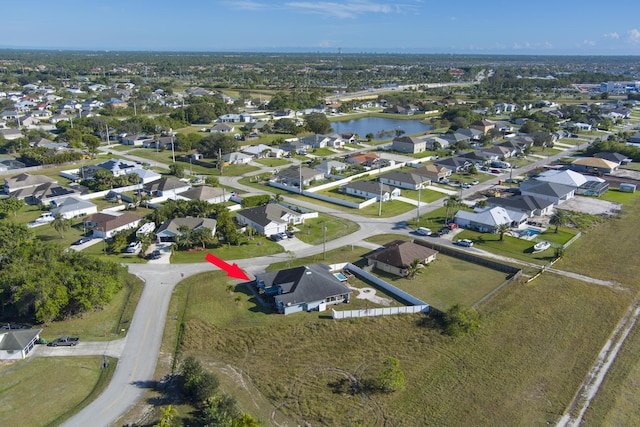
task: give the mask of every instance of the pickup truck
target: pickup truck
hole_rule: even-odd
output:
[[[57,347],[58,346],[73,346],[77,345],[80,341],[80,337],[61,337],[52,341],[47,344],[49,346]]]

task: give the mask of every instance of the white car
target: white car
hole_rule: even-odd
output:
[[[129,244],[127,248],[125,249],[125,253],[133,254],[137,254],[141,249],[142,245],[142,243],[138,241],[137,241]]]
[[[425,236],[428,236],[432,234],[432,232],[429,228],[423,227],[417,227],[415,231],[417,234]]]
[[[457,245],[465,247],[472,247],[474,242],[468,239],[460,239],[455,242]]]

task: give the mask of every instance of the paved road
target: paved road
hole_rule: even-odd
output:
[[[165,259],[157,262],[145,264],[130,264],[129,271],[145,280],[145,286],[130,326],[115,373],[110,384],[98,398],[76,415],[63,424],[64,427],[105,427],[112,426],[142,398],[153,379],[165,324],[167,311],[173,288],[182,278],[201,272],[216,269],[209,263],[178,265],[168,264]],[[326,243],[325,249],[330,250],[354,244],[373,235],[391,233],[411,235],[412,231],[405,222],[417,215],[412,211],[393,218],[368,218],[291,198],[290,202],[309,207],[357,222],[361,226],[359,230],[347,236]],[[248,273],[253,274],[264,271],[265,267],[273,262],[287,260],[287,253],[236,261]],[[579,147],[574,147],[566,151],[558,153],[522,168],[513,171],[515,176],[526,172],[575,151]],[[301,257],[322,253],[323,246],[297,245],[290,243],[295,249],[296,256]],[[463,197],[494,186],[500,177],[496,177],[486,182],[460,191]],[[422,215],[442,206],[442,200],[421,206],[420,211]],[[232,185],[237,188],[243,188],[234,177],[221,177],[222,185]],[[452,244],[445,239],[440,239],[441,243]],[[257,191],[253,188],[246,188],[253,193]],[[474,248],[469,248],[475,252],[480,250]]]

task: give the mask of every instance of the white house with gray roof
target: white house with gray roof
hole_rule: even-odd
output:
[[[289,224],[296,225],[300,224],[304,222],[304,218],[303,214],[292,210],[276,203],[269,203],[269,204],[243,209],[236,213],[236,221],[243,226],[250,226],[260,233],[267,235],[267,236],[287,231]]]
[[[176,237],[182,234],[180,230],[181,226],[185,226],[194,231],[205,228],[211,230],[212,238],[215,234],[217,223],[216,219],[206,218],[175,218],[164,221],[156,230],[155,233],[157,239],[162,242],[174,241]]]
[[[515,226],[519,225],[521,218],[514,219],[509,214],[507,210],[501,207],[492,207],[483,210],[471,212],[470,211],[460,210],[455,214],[454,221],[457,224],[461,227],[470,229],[485,233],[495,233],[500,225],[505,224],[509,226]],[[523,215],[517,215],[520,217]]]
[[[383,202],[392,200],[401,195],[401,190],[396,187],[392,187],[386,184],[374,181],[354,181],[346,184],[340,187],[340,191],[353,196],[369,199],[375,198],[379,202],[381,197]]]
[[[24,329],[8,330],[2,329],[0,332],[0,360],[18,360],[25,359],[31,352],[39,339],[39,335],[42,331],[42,329]]]
[[[271,272],[267,272],[255,275],[255,282],[258,289],[264,292],[267,297],[272,297],[277,312],[285,315],[303,311],[310,311],[315,310],[324,311],[328,306],[350,301],[351,290],[332,274],[328,266],[323,264],[314,264],[307,266],[303,266]]]
[[[97,206],[90,201],[81,199],[76,197],[66,197],[66,198],[51,202],[52,207],[51,212],[55,215],[61,215],[64,219],[69,219],[92,214],[97,213]]]
[[[404,171],[395,170],[385,173],[377,178],[381,182],[390,186],[414,190],[423,189],[429,187],[431,184],[431,179],[424,175]]]

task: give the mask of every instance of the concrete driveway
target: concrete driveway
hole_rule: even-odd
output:
[[[38,357],[82,356],[100,356],[105,355],[118,358],[120,357],[126,344],[126,338],[116,340],[103,342],[81,342],[77,345],[72,347],[51,347],[44,345],[39,345],[35,347],[32,355]]]

